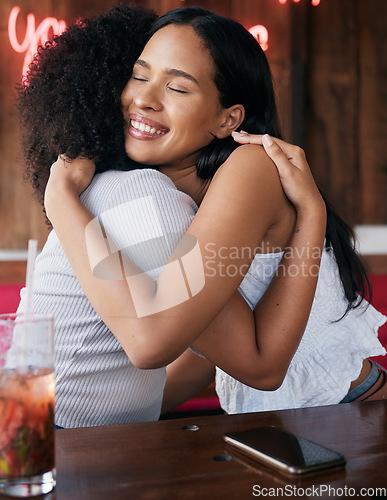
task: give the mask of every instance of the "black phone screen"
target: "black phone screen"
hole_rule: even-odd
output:
[[[310,469],[315,470],[327,466],[339,465],[344,463],[344,457],[339,453],[315,443],[309,440],[275,427],[266,426],[249,430],[226,434],[224,439],[230,444],[236,446],[242,451],[251,453],[261,459],[267,457],[272,459],[272,463],[279,462],[290,466],[293,472],[305,472]]]

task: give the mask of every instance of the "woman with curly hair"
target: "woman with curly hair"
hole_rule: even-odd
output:
[[[93,425],[151,419],[159,412],[165,376],[164,367],[192,344],[210,360],[204,373],[213,373],[212,362],[242,382],[270,392],[281,385],[306,325],[318,276],[313,270],[320,260],[325,228],[325,207],[302,156],[295,159],[296,166],[285,162],[287,169],[299,170],[300,175],[285,175],[286,191],[297,207],[297,213],[284,195],[274,167],[261,148],[246,146],[237,149],[230,136],[240,125],[252,132],[279,133],[270,73],[265,57],[254,39],[238,24],[200,9],[183,9],[163,16],[155,26],[123,94],[126,151],[131,158],[159,170],[139,169],[129,172],[110,171],[96,176],[88,189],[79,197],[95,168],[88,152],[80,151],[83,158],[72,161],[59,158],[52,167],[44,203],[56,233],[52,232],[38,261],[33,310],[47,312],[47,298],[56,308],[55,317],[61,321],[57,338],[57,423],[62,426]],[[319,404],[319,396],[339,402],[356,378],[367,379],[370,371],[364,357],[385,352],[373,332],[384,318],[371,308],[356,315],[357,298],[349,293],[334,305],[330,315],[316,308],[325,327],[310,326],[313,337],[318,329],[322,340],[329,325],[329,316],[347,312],[345,322],[362,324],[367,334],[363,342],[357,334],[358,348],[348,348],[347,359],[356,359],[355,368],[347,366],[345,381],[334,376],[320,382],[321,394],[315,394],[315,375],[299,394],[292,393],[289,383],[279,395],[286,405]],[[233,265],[239,271],[233,275],[207,274],[204,281],[200,273],[184,264],[185,275],[173,264],[184,261],[193,239],[199,242],[205,267],[215,252],[215,264]],[[88,249],[100,253],[94,263],[105,280],[96,279],[90,271],[84,230],[98,240],[101,234],[98,218],[103,222],[105,249],[89,240]],[[291,264],[304,272],[274,277],[267,292],[254,309],[254,317],[237,291],[242,280],[241,290],[254,307],[273,275],[281,257],[285,272]],[[136,308],[126,280],[118,280],[121,271],[140,284],[140,309]],[[332,252],[324,252],[325,271],[339,284]],[[192,295],[185,298],[175,292],[188,283]],[[121,251],[121,262],[111,258],[115,248]],[[305,346],[298,358],[298,367],[305,362]],[[289,379],[294,381],[300,374],[296,365]],[[224,51],[225,32],[233,45]],[[258,271],[270,268],[271,274],[262,278]],[[287,248],[289,238],[291,254],[275,250]],[[336,361],[325,357],[330,369]],[[58,236],[69,259],[65,260]],[[79,287],[86,291],[94,310]],[[193,218],[187,233],[181,236]],[[70,269],[69,261],[79,281]]]
[[[75,24],[69,25],[63,34],[55,36],[40,48],[29,68],[28,76],[19,87],[19,107],[22,127],[27,177],[31,182],[39,202],[43,205],[44,193],[51,166],[60,153],[70,158],[75,158],[81,154],[94,160],[97,174],[110,169],[125,170],[136,168],[136,164],[129,159],[124,149],[124,123],[120,101],[122,92],[132,72],[134,62],[144,46],[147,33],[152,23],[157,17],[155,13],[144,9],[130,7],[115,7],[105,14],[96,17],[79,19]]]

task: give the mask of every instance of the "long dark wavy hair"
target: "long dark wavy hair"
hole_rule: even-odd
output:
[[[131,75],[134,63],[143,49],[148,31],[157,16],[153,12],[140,8],[120,6],[96,17],[80,19],[70,26],[60,35],[54,37],[39,49],[30,66],[26,77],[18,87],[18,108],[20,113],[26,177],[31,182],[38,200],[42,204],[51,166],[61,152],[73,159],[80,154],[95,160],[97,173],[112,169],[129,170],[139,166],[129,160],[125,152],[124,137],[124,124],[120,99],[122,91]]]
[[[219,92],[221,104],[226,107],[241,103],[245,109],[245,119],[239,128],[253,134],[269,134],[281,139],[281,134],[271,72],[265,55],[256,39],[240,24],[233,20],[219,16],[205,9],[192,7],[173,10],[160,17],[152,26],[150,36],[167,25],[187,25],[192,27],[212,56],[214,67],[214,81]],[[364,295],[371,297],[371,287],[363,265],[355,249],[355,238],[352,230],[335,212],[324,197],[327,210],[326,247],[333,250],[337,263],[345,295],[348,301],[348,307],[344,315],[351,309],[359,306]],[[225,139],[215,139],[200,153],[197,168],[198,176],[204,179],[211,178],[235,148],[240,146],[229,136]]]

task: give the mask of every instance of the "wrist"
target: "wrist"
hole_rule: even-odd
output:
[[[325,226],[326,224],[327,213],[326,209],[326,205],[322,197],[318,197],[320,198],[315,199],[311,202],[307,204],[302,207],[297,208],[297,222],[304,221],[302,222],[309,221],[313,221],[317,224],[319,222]]]
[[[294,244],[303,245],[313,245],[322,247],[324,242],[326,230],[327,218],[325,202],[322,199],[322,203],[312,205],[307,209],[300,209],[297,213],[295,236]]]
[[[64,206],[66,206],[70,203],[75,200],[79,201],[78,195],[69,183],[64,180],[52,182],[49,178],[45,191],[44,200],[44,205],[47,217],[51,222],[57,211],[62,211]]]

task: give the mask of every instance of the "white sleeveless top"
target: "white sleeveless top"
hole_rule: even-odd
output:
[[[386,351],[377,338],[378,328],[386,322],[387,318],[365,302],[356,309],[351,309],[344,318],[336,322],[345,312],[347,305],[333,252],[324,250],[322,258],[316,293],[308,322],[303,337],[291,362],[286,376],[280,388],[274,391],[262,391],[251,388],[239,382],[217,367],[216,374],[216,389],[222,408],[228,413],[239,413],[336,404],[347,394],[351,382],[359,376],[363,360],[371,356],[384,355]],[[274,254],[257,254],[240,288],[241,293],[253,309],[266,290],[282,257],[281,253]]]

